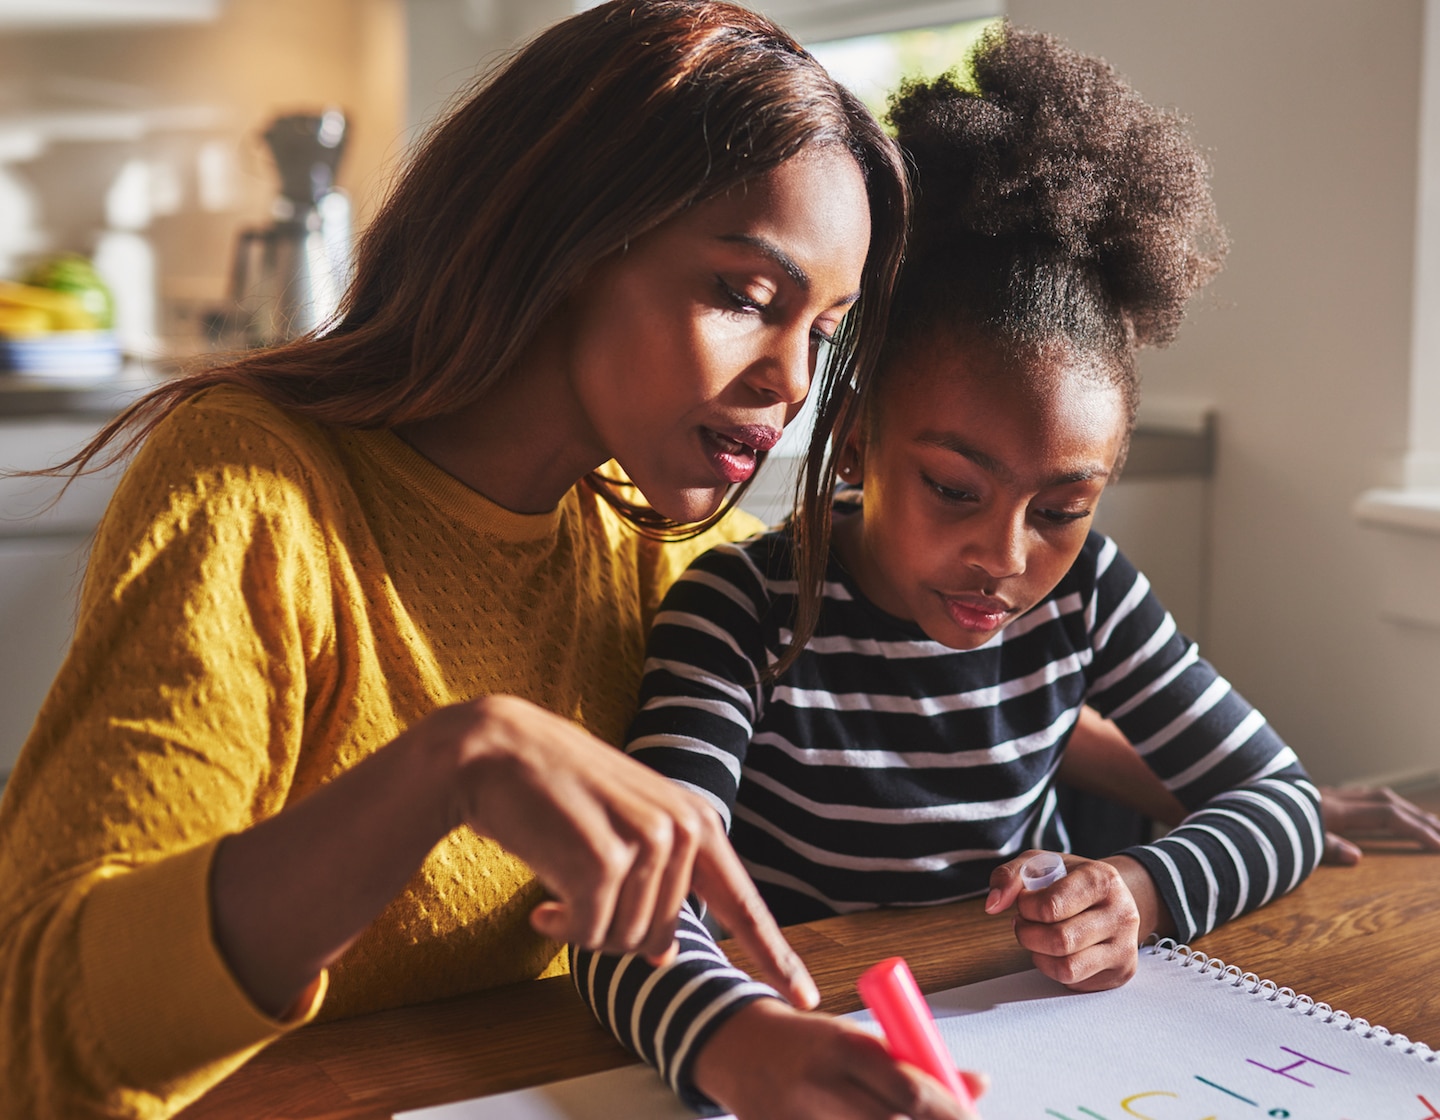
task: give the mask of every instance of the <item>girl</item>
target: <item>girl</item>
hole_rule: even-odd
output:
[[[903,88],[891,114],[915,173],[915,225],[875,382],[858,388],[838,446],[841,492],[818,626],[791,634],[795,600],[810,586],[796,573],[788,530],[716,549],[698,560],[666,597],[651,635],[641,702],[627,750],[710,801],[781,924],[877,905],[923,905],[983,894],[990,914],[1016,907],[1015,934],[1042,972],[1078,991],[1115,987],[1134,973],[1137,943],[1152,930],[1189,939],[1294,887],[1316,864],[1322,847],[1316,793],[1290,749],[1196,652],[1114,544],[1088,527],[1100,497],[1123,464],[1137,397],[1134,349],[1173,338],[1187,300],[1218,268],[1222,250],[1203,161],[1176,119],[1147,105],[1098,60],[1080,56],[1044,36],[1001,27],[975,49],[972,88],[951,76]],[[579,953],[574,978],[603,1021],[695,1103],[711,1100],[741,1116],[879,1117],[891,1114],[852,1060],[858,1027],[786,1006],[725,962],[701,924],[688,919],[679,961],[656,968],[640,960]],[[1098,862],[1067,856],[1068,878],[1020,897],[1019,869],[1035,849],[1068,848],[1053,789],[1067,740],[1085,704],[1112,718],[1191,815],[1165,838]]]
[[[775,25],[741,8],[698,0],[632,0],[602,5],[555,26],[518,54],[430,137],[360,246],[358,274],[338,324],[318,336],[168,384],[107,428],[70,468],[140,448],[96,537],[74,643],[0,803],[0,1111],[16,1116],[169,1115],[294,1026],[561,971],[560,940],[666,958],[681,901],[693,885],[757,948],[779,986],[800,1003],[814,1003],[814,986],[769,919],[709,810],[615,749],[634,710],[646,624],[671,578],[699,548],[752,528],[720,516],[806,395],[818,350],[832,347],[837,377],[867,383],[883,314],[901,246],[907,191],[895,148],[864,109]],[[800,534],[820,565],[829,510],[816,503]],[[826,427],[839,407],[833,379],[818,387]]]

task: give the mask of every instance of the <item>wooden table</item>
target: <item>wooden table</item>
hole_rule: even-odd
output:
[[[187,1119],[275,1117],[379,1120],[401,1110],[453,1101],[608,1069],[633,1060],[597,1025],[566,977],[522,984],[453,1000],[309,1027],[274,1044],[181,1115]],[[1298,891],[1195,942],[1201,950],[1440,1049],[1440,858],[1375,844],[1357,868],[1322,867]],[[977,901],[911,911],[873,911],[801,925],[786,931],[820,985],[826,1010],[842,1014],[860,1006],[853,983],[862,968],[888,955],[906,956],[923,990],[935,991],[1031,967],[1027,955],[1014,944],[1007,919],[986,916]]]

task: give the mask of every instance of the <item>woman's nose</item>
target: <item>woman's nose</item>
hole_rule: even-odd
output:
[[[764,389],[783,403],[794,405],[802,403],[808,393],[816,363],[816,349],[810,330],[807,326],[802,330],[790,329],[776,333],[771,351],[761,365]]]

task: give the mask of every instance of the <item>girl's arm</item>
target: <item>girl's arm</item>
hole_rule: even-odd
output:
[[[1291,750],[1256,711],[1202,658],[1112,542],[1106,541],[1097,556],[1096,580],[1090,612],[1094,656],[1088,700],[1102,716],[1112,717],[1137,754],[1188,812],[1184,822],[1163,838],[1118,854],[1141,865],[1182,940],[1189,940],[1294,888],[1317,864],[1323,847],[1318,793]]]
[[[652,1066],[686,1104],[700,1110],[712,1103],[694,1081],[694,1063],[715,1032],[752,1002],[773,1000],[778,993],[731,965],[700,918],[686,905],[677,930],[678,951],[672,958],[656,962],[637,955],[617,956],[571,947],[571,972],[579,994],[600,1021],[623,1045]],[[818,996],[805,1004],[812,1007]]]
[[[604,1027],[659,1072],[686,1103],[703,1108],[715,1101],[745,1120],[774,1116],[828,1120],[846,1116],[906,1114],[920,1120],[960,1120],[965,1114],[935,1081],[894,1061],[877,1041],[849,1022],[796,1009],[728,963],[700,919],[688,911],[682,919],[677,956],[659,964],[642,958],[573,951],[572,970],[578,990]],[[759,678],[779,623],[768,619],[765,564],[755,551],[726,546],[706,554],[673,586],[662,605],[650,637],[639,712],[631,728],[627,750],[703,799],[728,827],[754,720],[766,697]],[[813,1007],[818,997],[794,999],[801,1008]]]
[[[722,546],[699,557],[664,597],[649,637],[638,712],[627,736],[627,752],[648,766],[679,795],[683,789],[708,805],[707,815],[717,828],[728,831],[749,738],[764,694],[758,679],[766,660],[762,623],[767,600],[763,580],[738,546]],[[693,1104],[707,1104],[692,1082],[692,1063],[715,1029],[747,1003],[773,993],[729,965],[698,918],[692,914],[683,919],[680,954],[672,961],[653,963],[638,957],[621,958],[575,950],[573,970],[581,996],[616,1037],[659,1071],[682,1098]],[[806,992],[801,1006],[813,1006],[819,996]]]
[[[671,962],[657,966],[635,956],[616,957],[582,951],[572,952],[572,974],[578,990],[600,1020],[626,1046],[652,1065],[690,1107],[703,1111],[717,1104],[741,1120],[783,1116],[790,1120],[824,1120],[872,1115],[904,1115],[916,1120],[975,1120],[934,1079],[894,1061],[877,1038],[848,1021],[792,1007],[729,963],[701,921],[687,907],[678,932],[679,952]],[[972,1078],[972,1089],[978,1094],[982,1086]]]
[[[1068,742],[1057,775],[1059,781],[1082,792],[1108,799],[1168,826],[1177,825],[1186,814],[1185,807],[1161,782],[1135,751],[1133,745],[1113,722],[1102,717],[1090,707],[1084,706]]]

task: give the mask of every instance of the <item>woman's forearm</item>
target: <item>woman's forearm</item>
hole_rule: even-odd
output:
[[[211,873],[211,911],[215,943],[234,975],[261,1010],[279,1018],[403,888],[435,844],[449,831],[444,766],[424,734],[407,734],[286,810],[222,841],[216,852]]]
[[[554,897],[531,913],[531,924],[545,936],[592,949],[664,959],[673,949],[677,917],[688,893],[697,892],[787,998],[807,1007],[818,1001],[814,983],[770,916],[709,805],[568,721],[518,698],[499,696],[440,708],[371,757],[284,812],[220,843],[210,875],[214,940],[236,978],[262,1010],[282,1015],[405,885],[437,842],[461,823],[494,840],[526,862]]]
[[[1177,825],[1186,813],[1185,807],[1166,787],[1138,754],[1120,729],[1087,706],[1083,707],[1062,759],[1058,774],[1059,780],[1083,792],[1109,799],[1168,825]]]

